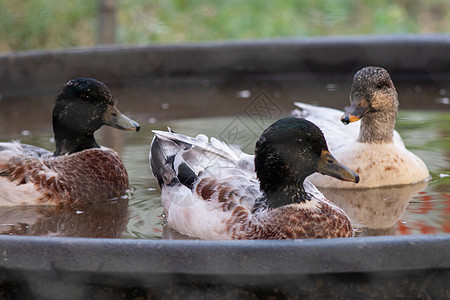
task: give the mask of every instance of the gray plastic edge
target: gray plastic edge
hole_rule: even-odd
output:
[[[140,273],[149,274],[183,274],[200,275],[209,274],[222,275],[317,274],[332,273],[398,271],[433,269],[450,269],[450,235],[445,234],[434,235],[368,237],[321,240],[224,241],[176,240],[89,239],[85,238],[59,238],[8,236],[0,236],[0,269],[20,271],[35,271],[84,272],[118,274]]]

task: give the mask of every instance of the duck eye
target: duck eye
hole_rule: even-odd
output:
[[[113,113],[111,114],[113,117],[117,117],[117,113]]]
[[[378,83],[377,86],[378,89],[381,89],[382,88],[382,84],[380,83]]]

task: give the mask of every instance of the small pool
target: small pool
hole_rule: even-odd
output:
[[[0,142],[15,139],[53,150],[51,113],[56,93],[67,80],[80,76],[96,78],[108,84],[122,112],[141,123],[142,132],[128,133],[108,128],[100,129],[96,135],[100,144],[114,148],[122,157],[130,176],[130,190],[127,198],[101,204],[72,207],[28,207],[0,208],[0,288],[13,298],[77,299],[92,298],[171,298],[181,296],[185,298],[278,298],[448,298],[450,230],[450,108],[449,35],[338,37],[135,47],[113,46],[62,51],[15,53],[0,56]],[[342,109],[347,105],[352,77],[357,70],[368,65],[382,66],[389,71],[399,93],[400,107],[397,128],[409,149],[425,161],[432,175],[431,181],[421,186],[365,190],[362,195],[349,191],[323,191],[344,209],[354,221],[358,238],[267,241],[226,241],[166,240],[180,237],[163,225],[159,189],[148,168],[148,155],[152,129],[165,129],[167,125],[177,132],[194,135],[201,132],[241,146],[251,154],[256,139],[265,127],[278,118],[289,115],[295,100]]]
[[[233,116],[165,120],[160,122],[148,112],[145,118],[140,116],[142,128],[140,133],[125,133],[109,128],[103,128],[97,134],[98,141],[102,144],[116,149],[120,154],[129,173],[130,179],[130,188],[128,198],[102,204],[73,207],[0,207],[0,234],[78,237],[109,237],[143,239],[180,238],[164,224],[159,188],[148,167],[148,153],[153,129],[163,130],[170,126],[174,131],[194,136],[200,132],[231,143],[239,144],[247,153],[252,153],[256,141],[263,129],[279,117],[286,113],[273,102],[266,102],[273,106],[264,108],[260,103],[251,103],[262,99],[256,98],[242,102],[260,106],[262,116],[253,114],[255,107],[242,107],[250,113]],[[399,113],[397,127],[407,147],[425,161],[432,175],[432,179],[427,183],[410,186],[370,189],[360,191],[338,190],[323,190],[328,199],[333,200],[349,214],[354,223],[357,236],[450,233],[450,121],[450,112],[404,110]],[[54,149],[51,129],[47,126],[33,131],[33,124],[24,119],[18,119],[17,126],[31,129],[21,129],[19,134],[6,133],[4,127],[1,136],[2,142],[18,138],[24,143],[34,144],[49,149]],[[237,96],[250,96],[248,91],[236,91]],[[170,112],[171,107],[163,102],[162,109]],[[123,110],[127,109],[124,103],[119,106]]]

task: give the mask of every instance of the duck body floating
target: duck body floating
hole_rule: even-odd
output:
[[[183,235],[203,239],[287,239],[349,237],[354,234],[351,222],[344,211],[329,201],[305,178],[316,171],[345,180],[357,182],[358,176],[335,160],[328,151],[326,143],[320,130],[313,124],[307,120],[295,118],[285,118],[276,122],[264,131],[256,144],[255,156],[244,153],[236,146],[230,146],[214,138],[209,139],[202,134],[194,138],[172,132],[154,131],[155,135],[151,145],[150,158],[151,169],[161,188],[161,198],[168,225]]]
[[[357,185],[353,183],[340,181],[317,174],[311,175],[308,179],[318,187],[337,188],[367,188],[413,184],[426,181],[430,176],[426,165],[418,156],[407,150],[398,132],[394,130],[399,103],[395,87],[387,71],[379,67],[365,67],[356,73],[353,80],[350,97],[350,106],[345,113],[341,111],[329,108],[314,106],[298,102],[294,104],[301,110],[294,110],[293,115],[305,118],[311,121],[321,128],[328,142],[331,152],[337,159],[360,175],[360,181]],[[361,119],[360,124],[352,123]]]
[[[88,78],[78,78],[69,81],[62,89],[57,96],[53,112],[53,126],[56,148],[54,153],[38,147],[17,142],[5,143],[0,143],[0,206],[27,205],[60,205],[96,202],[124,196],[128,185],[128,175],[119,156],[114,150],[99,146],[95,141],[94,132],[102,126],[107,125],[123,130],[139,131],[139,124],[120,113],[114,103],[114,99],[106,85],[94,79]]]

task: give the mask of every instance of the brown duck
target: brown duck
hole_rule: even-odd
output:
[[[94,132],[102,126],[107,125],[123,130],[139,131],[139,124],[120,113],[114,103],[114,99],[106,85],[94,79],[88,78],[77,78],[66,83],[57,96],[53,112],[53,127],[56,146],[56,151],[52,153],[42,148],[17,142],[5,143],[0,143],[0,206],[25,205],[61,205],[77,203],[87,203],[103,201],[123,196],[128,186],[128,175],[119,156],[114,150],[98,145],[94,137]]]

